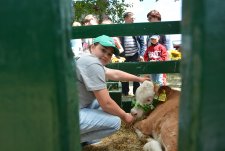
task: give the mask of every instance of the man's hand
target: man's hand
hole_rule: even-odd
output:
[[[144,60],[143,56],[139,56],[139,59],[137,59],[141,62],[144,62]]]
[[[125,114],[122,120],[123,120],[125,123],[130,124],[134,121],[134,117],[129,113],[125,113]]]
[[[143,82],[147,80],[150,81],[151,81],[150,77],[148,76],[142,76],[144,77],[139,77],[139,82],[143,83]]]

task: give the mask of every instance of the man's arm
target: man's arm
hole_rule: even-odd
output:
[[[112,69],[106,68],[106,78],[110,80],[117,81],[129,81],[140,82],[144,82],[146,80],[150,80],[149,77],[139,77],[132,74],[130,74],[126,72],[119,70]]]
[[[106,88],[104,89],[94,91],[94,94],[100,105],[103,110],[104,111],[113,115],[119,116],[123,121],[127,123],[131,123],[134,119],[132,115],[128,113],[127,114],[124,110],[123,111],[120,107],[114,100],[112,100],[107,89]]]

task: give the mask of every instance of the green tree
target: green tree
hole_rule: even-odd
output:
[[[86,15],[91,14],[95,15],[101,20],[105,15],[110,17],[114,23],[122,23],[123,21],[123,14],[128,7],[132,7],[132,4],[125,3],[125,0],[73,0],[74,14],[75,12],[73,19],[74,20],[81,22]],[[138,0],[141,2],[144,0]],[[175,2],[180,0],[174,0]],[[160,0],[155,0],[156,2]]]
[[[73,5],[75,14],[74,16],[74,20],[81,22],[85,16],[89,14],[93,14],[97,16],[100,20],[106,15],[110,17],[114,23],[121,23],[123,20],[123,14],[127,8],[133,6],[130,4],[124,3],[124,0],[84,0],[75,0]]]

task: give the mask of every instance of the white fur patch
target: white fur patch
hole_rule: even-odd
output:
[[[145,136],[139,129],[135,129],[136,134],[137,134],[139,139],[140,139]]]
[[[162,149],[160,143],[152,138],[148,138],[147,140],[149,141],[144,145],[143,150],[146,151],[162,151]]]
[[[136,101],[139,101],[141,104],[145,102],[144,101],[150,97],[153,97],[155,93],[154,90],[154,84],[150,81],[144,81],[138,88],[136,91]]]

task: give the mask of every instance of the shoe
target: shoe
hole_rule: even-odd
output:
[[[89,141],[89,145],[97,145],[103,142],[99,140],[95,140],[90,142]]]
[[[96,145],[101,143],[103,141],[97,140],[92,140],[94,141],[82,142],[81,145],[83,147],[89,145]]]
[[[131,93],[128,94],[129,97],[133,97],[135,95]]]

